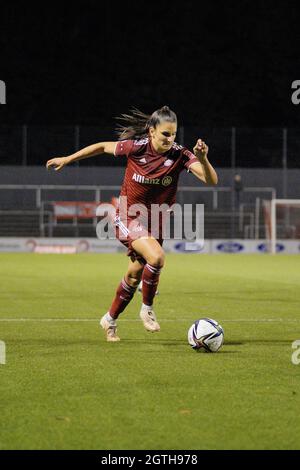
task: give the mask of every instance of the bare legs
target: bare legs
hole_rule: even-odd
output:
[[[116,320],[129,303],[133,297],[136,289],[141,279],[143,280],[143,287],[142,291],[143,299],[143,303],[140,315],[145,327],[149,331],[159,331],[160,328],[157,322],[155,314],[152,308],[153,300],[156,292],[161,270],[164,264],[164,252],[161,246],[156,239],[148,237],[138,239],[132,242],[132,248],[146,261],[146,265],[137,260],[134,261],[130,260],[127,271],[123,279],[117,289],[116,294],[108,313],[102,318],[100,324],[106,331],[108,341],[118,341],[119,339],[116,335]]]
[[[132,242],[132,246],[135,251],[145,259],[147,263],[151,265],[160,269],[162,268],[164,264],[165,256],[164,252],[161,246],[156,239],[148,237],[150,238],[141,238],[136,240]]]
[[[143,238],[133,241],[132,246],[137,253],[145,259],[146,263],[145,265],[138,260],[132,261],[130,259],[127,271],[117,290],[115,297],[109,311],[112,318],[117,319],[119,315],[126,307],[131,300],[141,279],[143,279],[143,303],[148,306],[152,306],[153,300],[158,286],[160,272],[164,262],[164,253],[162,248],[155,238]]]

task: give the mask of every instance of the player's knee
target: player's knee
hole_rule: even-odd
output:
[[[140,270],[142,271],[134,272],[130,272],[126,274],[125,279],[129,286],[130,285],[132,287],[137,287],[139,283],[141,280],[143,269]]]
[[[164,266],[165,256],[164,252],[162,250],[154,253],[147,259],[147,262],[151,265],[158,268],[162,268]]]

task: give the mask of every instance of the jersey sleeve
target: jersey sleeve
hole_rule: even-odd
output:
[[[117,157],[124,156],[128,158],[133,149],[134,143],[134,141],[132,140],[122,140],[124,141],[119,141],[116,146],[115,153],[114,155]]]
[[[191,164],[195,163],[199,163],[199,160],[192,152],[185,148],[183,148],[182,153],[184,167],[189,171],[189,168]]]

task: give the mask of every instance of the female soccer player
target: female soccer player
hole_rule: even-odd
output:
[[[121,192],[121,200],[126,199],[127,204],[125,209],[120,207],[115,220],[116,233],[118,238],[128,249],[127,254],[130,258],[128,269],[123,279],[117,289],[115,297],[109,310],[100,320],[100,325],[105,331],[107,341],[114,342],[119,341],[116,320],[132,299],[138,284],[142,280],[142,289],[143,303],[139,314],[147,331],[158,332],[160,327],[153,309],[153,303],[165,257],[163,249],[162,227],[160,222],[158,233],[151,233],[151,221],[144,226],[136,215],[132,215],[130,208],[137,204],[146,208],[146,218],[151,214],[151,204],[167,204],[170,208],[175,200],[179,175],[181,171],[185,169],[191,172],[200,180],[207,184],[217,185],[217,174],[207,158],[208,146],[199,138],[192,152],[174,142],[177,130],[177,118],[175,113],[165,105],[149,116],[134,108],[131,115],[123,114],[121,118],[125,122],[125,126],[119,126],[119,142],[100,142],[84,148],[69,156],[51,159],[46,163],[47,168],[53,167],[57,171],[72,162],[104,153],[127,157],[127,166]]]

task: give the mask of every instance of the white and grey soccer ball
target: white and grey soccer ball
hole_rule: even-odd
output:
[[[196,350],[202,352],[217,352],[221,347],[223,343],[224,339],[224,333],[223,329],[219,323],[215,320],[208,318],[201,318],[193,323],[193,325],[189,328],[188,333],[188,341],[191,347]]]

